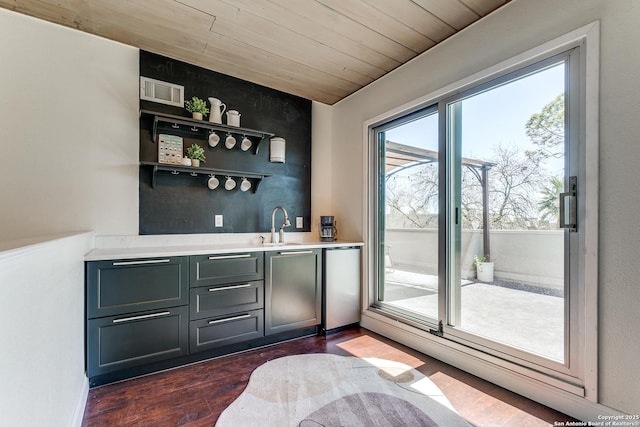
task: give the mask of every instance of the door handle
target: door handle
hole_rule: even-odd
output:
[[[279,255],[293,255],[310,254],[314,252],[311,250],[306,250],[304,251],[295,251],[283,252],[279,252]]]
[[[572,175],[569,179],[569,191],[560,193],[559,198],[559,227],[567,229],[570,231],[577,231],[577,177]]]

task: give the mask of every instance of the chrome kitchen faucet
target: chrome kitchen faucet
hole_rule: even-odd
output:
[[[282,244],[284,243],[284,227],[287,227],[291,225],[289,219],[286,209],[282,206],[278,206],[273,209],[272,213],[271,224],[271,243],[276,245],[275,236],[275,215],[278,209],[282,210],[284,217],[284,222],[279,230],[279,243]]]

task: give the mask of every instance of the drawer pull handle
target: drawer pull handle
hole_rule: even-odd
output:
[[[138,265],[151,264],[155,264],[166,263],[170,262],[170,259],[158,259],[156,260],[151,260],[135,261],[131,261],[113,262],[112,265],[115,266]]]
[[[295,251],[283,252],[279,252],[279,255],[295,255],[306,254],[310,254],[314,252],[311,250],[307,250],[305,251]]]
[[[147,319],[152,318],[169,315],[172,314],[168,311],[164,311],[166,312],[162,312],[144,315],[134,316],[126,318],[116,319],[115,319],[111,322],[116,323],[126,322],[136,320]]]
[[[209,325],[221,323],[226,322],[243,319],[251,317],[251,315],[250,314],[246,314],[244,315],[236,316],[234,317],[216,320],[209,321],[208,323]]]
[[[226,286],[224,287],[212,288],[208,289],[209,292],[213,292],[227,290],[237,289],[249,287],[253,286],[250,284],[243,284],[241,285]]]
[[[251,256],[251,254],[242,254],[238,255],[234,255],[218,256],[211,256],[207,259],[212,260],[217,260],[230,259],[234,259],[247,258]]]

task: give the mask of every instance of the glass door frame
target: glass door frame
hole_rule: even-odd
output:
[[[440,124],[440,150],[442,154],[441,181],[445,187],[441,193],[440,203],[445,213],[440,217],[440,248],[447,254],[440,260],[440,321],[443,326],[442,332],[450,339],[507,360],[550,373],[568,375],[567,379],[576,376],[579,372],[578,344],[579,334],[577,314],[579,310],[573,309],[572,304],[579,304],[579,287],[577,283],[577,263],[578,234],[565,229],[564,233],[565,251],[565,295],[564,361],[560,362],[470,333],[455,327],[460,324],[460,293],[458,287],[461,279],[458,266],[460,266],[461,225],[458,219],[461,206],[459,198],[461,191],[461,147],[454,135],[460,130],[453,127],[460,125],[460,120],[451,119],[460,112],[450,110],[455,103],[469,97],[497,87],[564,61],[565,65],[565,183],[570,175],[579,175],[584,164],[579,146],[580,64],[580,51],[574,48],[502,75],[443,99],[439,102]]]
[[[363,220],[365,224],[365,244],[367,249],[364,264],[363,304],[367,307],[363,312],[361,324],[392,339],[400,340],[427,354],[442,358],[450,358],[454,365],[498,381],[507,381],[510,389],[522,393],[536,392],[546,394],[553,390],[562,390],[594,402],[598,402],[598,279],[599,135],[600,23],[594,21],[499,62],[440,88],[434,88],[423,95],[403,103],[385,112],[381,112],[362,123],[363,165],[369,184],[363,198]],[[579,239],[579,255],[576,275],[579,283],[577,300],[573,307],[577,312],[577,321],[572,324],[578,328],[577,361],[572,370],[576,375],[561,375],[500,358],[451,341],[445,337],[431,335],[424,324],[401,320],[375,306],[375,290],[378,284],[376,253],[378,199],[376,195],[379,173],[377,166],[378,161],[373,128],[429,105],[437,104],[443,97],[452,96],[484,79],[487,80],[578,46],[580,53],[580,82],[573,82],[580,94],[579,118],[580,160],[582,167],[579,178],[585,187],[578,201],[578,209],[584,233]]]
[[[385,219],[386,199],[385,163],[386,157],[384,139],[386,130],[438,113],[437,103],[417,109],[394,119],[389,120],[382,124],[369,130],[370,139],[375,146],[376,156],[371,161],[371,166],[375,171],[375,182],[376,194],[374,198],[376,217],[374,224],[376,231],[373,237],[375,250],[375,288],[373,294],[372,306],[382,309],[388,314],[420,327],[437,328],[438,318],[423,317],[411,312],[384,302],[380,298],[384,284],[385,256],[385,238],[386,223]],[[438,291],[440,292],[440,285]]]
[[[449,326],[450,305],[458,296],[452,295],[449,285],[452,279],[452,265],[457,265],[455,246],[456,233],[452,233],[450,218],[454,218],[456,206],[451,204],[453,190],[450,185],[451,174],[455,173],[456,161],[450,154],[446,136],[447,122],[446,104],[454,99],[460,99],[460,94],[467,90],[476,91],[483,85],[493,86],[497,80],[509,80],[512,75],[526,72],[528,68],[539,69],[541,63],[558,62],[554,57],[567,55],[574,46],[566,46],[552,55],[534,59],[484,79],[484,83],[468,85],[403,114],[396,113],[395,117],[366,128],[369,143],[375,143],[375,160],[370,156],[368,162],[369,170],[375,169],[376,187],[378,191],[385,185],[381,177],[384,170],[384,151],[380,152],[377,129],[386,127],[393,122],[409,120],[408,117],[436,107],[441,121],[439,156],[440,197],[445,199],[439,205],[439,247],[447,256],[439,256],[439,324],[434,324],[426,319],[412,317],[401,310],[390,309],[377,302],[378,285],[384,274],[384,240],[380,240],[384,220],[380,223],[380,217],[384,218],[384,200],[374,194],[376,218],[371,225],[376,229],[372,235],[376,249],[370,262],[376,266],[373,294],[369,297],[371,309],[411,325],[443,336],[447,339],[521,366],[558,378],[562,382],[574,384],[584,370],[582,351],[586,348],[583,339],[585,326],[581,317],[584,312],[584,288],[576,285],[569,287],[570,291],[565,298],[565,305],[571,302],[581,307],[567,307],[564,312],[567,317],[565,333],[570,336],[569,344],[565,346],[565,362],[561,363],[521,350],[457,330]],[[578,108],[566,109],[575,116],[572,121],[574,129],[567,127],[567,133],[575,137],[584,135],[584,108],[580,106],[584,100],[584,84],[581,66],[585,63],[584,53],[576,48],[572,68],[578,71],[566,83],[576,98],[573,102]],[[584,260],[580,259],[566,272],[573,277],[578,277],[584,266]],[[584,151],[571,160],[582,167],[579,178],[584,183]],[[576,247],[585,245],[572,244]]]

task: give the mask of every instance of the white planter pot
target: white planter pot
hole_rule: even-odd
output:
[[[200,166],[200,160],[195,159],[191,159],[191,166],[198,167]]]
[[[493,282],[494,278],[494,262],[481,262],[476,264],[477,274],[477,279],[482,282]]]

